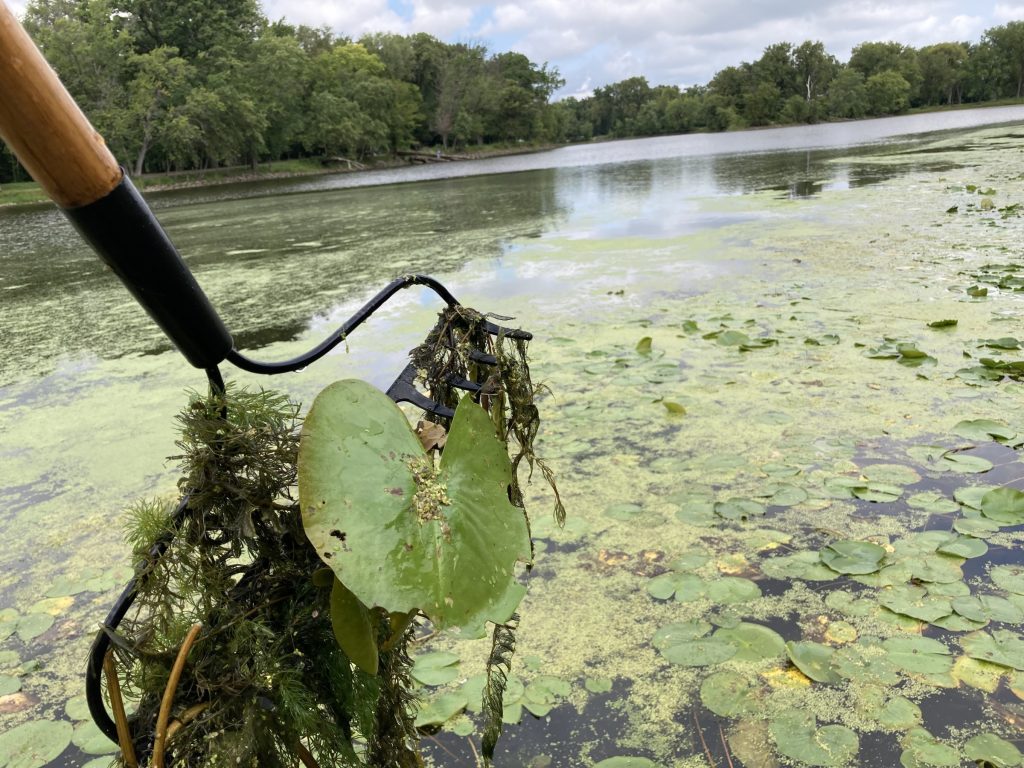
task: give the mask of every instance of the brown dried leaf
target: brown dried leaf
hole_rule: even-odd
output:
[[[447,432],[443,426],[427,420],[418,421],[416,432],[425,450],[429,451],[435,448],[440,449],[444,447],[447,439]]]

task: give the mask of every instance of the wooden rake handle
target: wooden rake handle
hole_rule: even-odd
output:
[[[0,0],[0,135],[32,176],[61,208],[76,208],[93,202],[109,194],[122,179],[122,171],[102,138],[82,112],[7,5]]]

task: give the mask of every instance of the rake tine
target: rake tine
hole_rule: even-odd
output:
[[[463,377],[452,375],[447,378],[447,382],[452,386],[475,394],[482,390],[482,386]]]
[[[415,365],[409,364],[389,388],[386,394],[396,402],[407,402],[423,410],[445,419],[454,419],[454,411],[449,408],[431,400],[416,389],[413,383],[417,374]]]
[[[486,320],[481,323],[481,328],[491,335],[527,341],[532,340],[533,336],[531,333],[518,329],[513,329],[497,325]]]

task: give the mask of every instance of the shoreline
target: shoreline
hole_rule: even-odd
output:
[[[389,157],[358,167],[328,166],[313,158],[276,161],[260,165],[255,171],[247,166],[199,171],[186,171],[173,174],[151,174],[131,178],[142,193],[158,193],[188,189],[209,188],[239,184],[320,176],[365,173],[407,167],[412,162],[398,157]],[[17,187],[13,192],[0,189],[0,210],[51,202],[36,182],[5,183],[4,188]],[[545,144],[525,147],[485,148],[450,156],[446,163],[471,162],[499,157],[543,153],[565,145]],[[3,201],[4,195],[23,195],[26,199]],[[287,169],[297,165],[306,166],[293,170]],[[171,179],[180,174],[180,181],[162,179]],[[282,170],[273,170],[276,165]]]

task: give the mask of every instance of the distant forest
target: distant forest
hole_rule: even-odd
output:
[[[864,42],[842,63],[819,42],[775,43],[758,60],[721,69],[705,86],[650,85],[640,75],[596,89],[591,97],[551,100],[564,83],[557,69],[515,52],[490,53],[483,45],[444,43],[429,35],[372,34],[356,40],[319,29],[266,20],[256,0],[33,0],[25,11],[24,24],[123,165],[135,174],[242,165],[300,157],[345,157],[359,161],[417,147],[442,147],[449,151],[484,144],[537,144],[708,131],[896,114],[911,108],[1018,98],[1024,93],[1024,20],[988,29],[979,42],[946,42],[917,49],[895,42]],[[0,182],[27,178],[5,146],[0,155]]]

